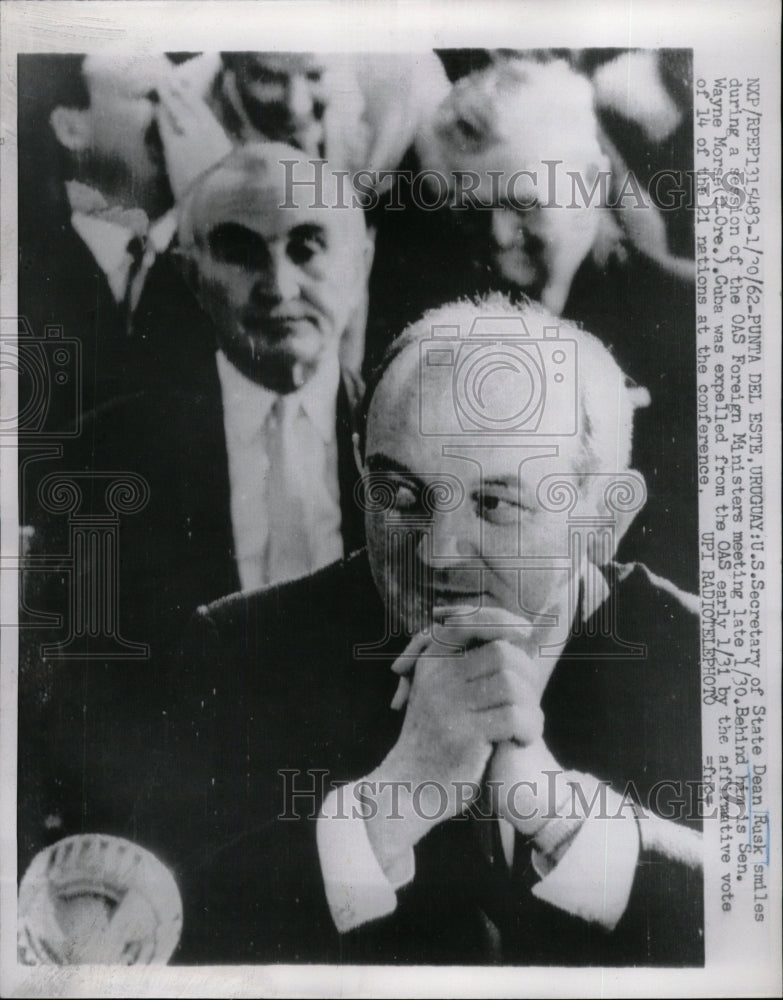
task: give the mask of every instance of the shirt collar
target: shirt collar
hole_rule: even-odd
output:
[[[66,190],[72,213],[72,222],[77,232],[87,245],[101,268],[108,273],[116,269],[123,261],[129,239],[136,233],[130,225],[123,224],[121,210],[116,219],[106,215],[109,207],[103,195],[96,189],[77,181],[66,181]],[[147,246],[157,254],[164,253],[173,239],[177,224],[176,208],[172,208],[153,222],[149,223],[146,234]],[[140,209],[138,214],[144,216]]]
[[[100,268],[108,276],[114,274],[126,261],[127,246],[131,235],[130,231],[114,223],[79,212],[74,212],[71,219],[73,228],[86,245]]]
[[[148,234],[148,244],[152,246],[156,254],[160,254],[166,251],[171,243],[177,228],[177,213],[175,208],[171,208],[151,225]]]
[[[586,623],[608,598],[610,594],[610,588],[601,568],[588,560],[583,574],[582,583],[582,621]]]
[[[324,442],[329,443],[336,437],[335,416],[335,407],[340,378],[338,355],[335,351],[329,353],[324,359],[313,376],[298,392],[302,408],[318,431]]]
[[[248,441],[261,430],[278,395],[255,382],[238,370],[228,359],[221,349],[215,353],[226,419],[227,432],[241,440]],[[315,373],[301,389],[289,395],[289,399],[299,401],[301,408],[326,444],[334,440],[336,435],[335,420],[335,408],[340,376],[337,352],[331,352],[322,362]]]

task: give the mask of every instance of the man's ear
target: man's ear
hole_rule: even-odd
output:
[[[597,566],[603,565],[614,558],[622,540],[638,514],[645,505],[647,497],[647,489],[644,476],[636,470],[629,470],[619,474],[617,486],[618,501],[610,506],[604,498],[605,494],[597,498],[596,509],[600,518],[611,516],[614,524],[613,550],[609,553],[605,548],[598,552],[592,543],[588,542],[587,555],[590,562]]]
[[[352,445],[355,467],[359,476],[363,476],[367,472],[362,452],[362,446],[361,439],[358,429],[352,433]]]
[[[365,354],[365,340],[369,303],[369,276],[373,261],[375,248],[375,230],[367,230],[361,256],[356,265],[355,277],[357,302],[351,312],[340,342],[340,365],[360,377]]]
[[[87,148],[90,142],[91,134],[89,113],[86,109],[58,106],[52,112],[50,116],[50,123],[58,141],[63,147],[74,153],[81,152]]]

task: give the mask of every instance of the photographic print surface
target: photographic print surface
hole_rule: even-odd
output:
[[[760,621],[767,588],[766,366],[763,361],[758,80],[736,76],[710,83],[688,32],[649,45],[560,47],[549,33],[420,47],[324,44],[270,44],[252,20],[223,47],[191,32],[145,44],[25,47],[16,54],[16,310],[3,310],[3,367],[13,371],[15,418],[2,426],[18,488],[17,623],[16,644],[16,970],[30,977],[91,966],[156,966],[165,988],[232,990],[232,969],[266,970],[272,992],[304,987],[309,967],[431,969],[433,990],[460,966],[503,975],[592,974],[709,975],[712,920],[738,910],[768,935],[776,921],[771,824],[775,775]]]

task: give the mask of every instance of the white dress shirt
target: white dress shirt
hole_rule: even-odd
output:
[[[246,377],[218,350],[216,357],[222,395],[231,498],[231,515],[235,554],[242,590],[249,590],[309,574],[343,556],[336,428],[336,407],[340,376],[337,353],[326,358],[311,379],[299,390],[282,398]],[[275,451],[275,419],[281,398],[291,411],[293,423],[286,439],[294,452],[288,465],[288,482],[282,484],[271,468]],[[288,507],[287,523],[275,523],[276,511]],[[271,492],[283,488],[290,495],[281,497]]]
[[[140,209],[111,211],[98,191],[72,180],[65,185],[72,210],[71,221],[74,229],[85,244],[105,276],[117,304],[125,302],[134,261],[133,255],[127,249],[134,236],[142,236],[144,241],[143,256],[133,278],[130,300],[132,309],[138,304],[146,277],[157,255],[164,253],[172,241],[177,225],[176,213],[173,208],[151,224]],[[129,224],[132,217],[134,225]]]

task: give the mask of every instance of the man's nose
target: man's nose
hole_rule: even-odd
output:
[[[304,77],[296,75],[290,78],[286,90],[286,106],[291,117],[297,120],[306,119],[311,114],[313,104],[311,92],[307,82]]]
[[[288,257],[285,253],[271,254],[270,259],[265,263],[253,288],[253,298],[257,304],[273,304],[289,300],[298,296],[300,289],[300,270]]]
[[[428,523],[427,539],[421,539],[419,546],[419,556],[424,562],[431,563],[437,568],[443,569],[480,555],[481,545],[480,522],[464,504],[455,510],[449,511],[435,511]]]

